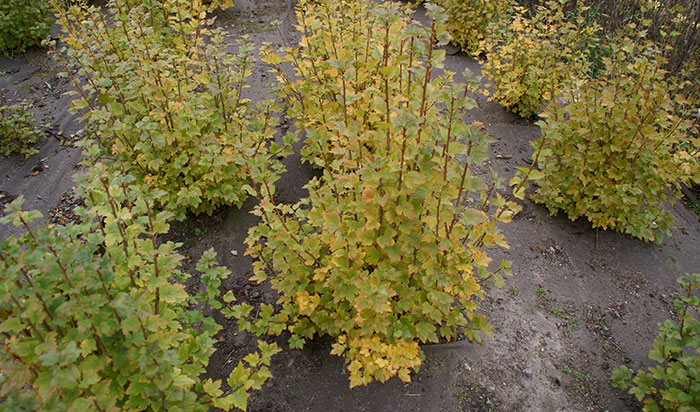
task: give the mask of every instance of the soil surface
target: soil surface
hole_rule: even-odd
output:
[[[480,308],[494,326],[493,336],[480,344],[464,341],[424,346],[426,360],[409,385],[396,379],[351,390],[343,360],[329,354],[331,341],[326,337],[317,338],[301,350],[285,350],[273,359],[273,379],[251,397],[249,411],[633,411],[641,409],[634,399],[611,387],[609,376],[613,368],[625,364],[636,369],[650,364],[645,357],[657,332],[657,323],[673,316],[672,300],[679,292],[675,281],[683,272],[700,272],[700,222],[680,201],[671,207],[675,222],[671,237],[659,245],[646,243],[615,233],[595,230],[584,220],[572,222],[562,215],[550,216],[543,207],[526,200],[513,222],[502,227],[511,249],[490,251],[495,262],[502,258],[512,260],[514,275],[503,289],[490,288]],[[72,197],[73,176],[79,172],[80,150],[73,145],[84,127],[69,109],[71,98],[63,94],[73,87],[57,73],[62,70],[44,50],[36,49],[9,59],[0,56],[0,92],[7,103],[25,101],[33,104],[37,122],[47,131],[38,154],[26,160],[20,156],[0,159],[0,192],[10,198],[24,194],[26,208],[38,209],[55,224],[75,219],[71,209],[81,201]],[[170,239],[184,243],[179,252],[186,257],[184,269],[191,271],[204,250],[214,246],[220,262],[233,272],[223,287],[252,303],[268,302],[273,296],[268,286],[250,283],[251,261],[245,254],[244,240],[250,227],[258,222],[249,212],[255,204],[251,199],[240,208],[224,208],[209,216],[194,217],[172,225]],[[233,51],[242,35],[250,35],[250,42],[282,45],[282,37],[269,23],[281,20],[280,32],[288,44],[297,44],[292,0],[237,0],[235,8],[219,13],[217,23],[228,31],[227,41]],[[512,176],[516,166],[528,166],[531,152],[528,141],[539,136],[539,129],[481,96],[474,96],[480,106],[467,114],[468,119],[482,122],[494,139],[490,166],[506,178]],[[207,374],[218,378],[225,377],[243,356],[254,349],[255,337],[237,331],[235,323],[219,318],[224,326]],[[294,156],[284,160],[288,170],[279,182],[280,201],[294,202],[305,195],[304,184],[317,173]],[[249,97],[255,101],[269,96],[268,83],[274,80],[265,64],[258,63],[250,79]],[[479,74],[480,65],[449,46],[446,67],[459,75],[466,67]],[[293,121],[285,118],[280,125],[280,134],[293,127]],[[0,225],[0,237],[16,232],[14,228]],[[186,286],[193,291],[199,286],[196,279]],[[420,9],[414,17],[419,21],[426,21]]]

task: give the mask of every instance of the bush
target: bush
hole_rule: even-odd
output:
[[[208,9],[211,13],[217,9],[225,10],[233,6],[233,0],[204,0],[203,3]]]
[[[290,48],[284,58],[277,55],[271,49],[264,49],[264,61],[277,66],[282,61],[292,64],[299,78],[295,80],[289,78],[283,70],[278,70],[278,96],[292,102],[287,115],[295,119],[297,127],[306,134],[301,152],[302,159],[317,167],[335,167],[353,165],[357,167],[362,159],[377,150],[377,144],[364,132],[382,126],[386,115],[379,115],[366,101],[383,98],[376,91],[385,89],[385,82],[397,81],[396,86],[415,90],[420,87],[418,75],[408,72],[416,60],[427,58],[427,49],[418,47],[417,43],[422,39],[417,32],[399,41],[389,41],[386,36],[386,28],[379,24],[377,10],[365,1],[343,1],[343,4],[367,20],[361,24],[353,15],[339,13],[331,18],[326,15],[338,11],[337,7],[321,2],[313,6],[314,12],[298,14],[301,28],[305,36],[301,41],[304,59],[297,59]],[[407,8],[396,8],[397,19],[392,20],[390,30],[395,31],[408,30]],[[397,71],[388,78],[376,75],[371,68]],[[442,68],[443,50],[432,50],[436,62]],[[442,42],[450,38],[447,33],[441,32]]]
[[[584,215],[595,227],[610,228],[642,239],[660,241],[659,233],[667,233],[673,220],[663,205],[670,200],[668,188],[699,177],[697,150],[688,144],[687,131],[690,123],[681,116],[688,107],[681,93],[682,86],[666,79],[663,68],[665,61],[653,44],[639,39],[626,38],[611,46],[612,56],[605,60],[606,75],[592,81],[569,83],[564,105],[553,104],[544,112],[545,121],[539,122],[546,144],[537,164],[545,176],[534,199],[545,204],[552,214],[563,210],[572,220]]]
[[[242,187],[247,178],[243,156],[263,156],[270,161],[282,152],[269,154],[267,143],[273,136],[271,106],[265,106],[256,111],[242,94],[254,63],[251,48],[245,44],[240,45],[238,53],[231,55],[224,49],[222,32],[206,26],[201,8],[192,11],[179,0],[165,0],[150,8],[145,5],[120,13],[124,0],[114,0],[109,3],[110,15],[117,20],[114,24],[107,23],[106,17],[94,7],[84,9],[74,6],[59,16],[65,35],[64,63],[80,94],[74,105],[75,110],[85,109],[90,141],[96,142],[98,146],[89,152],[97,158],[108,157],[116,164],[123,164],[127,171],[153,190],[165,190],[166,195],[158,199],[159,206],[174,212],[179,219],[187,212],[210,213],[220,205],[241,205],[247,196]]]
[[[78,194],[86,198],[87,207],[78,211],[83,223],[60,226],[32,224],[40,213],[20,211],[23,199],[19,198],[7,206],[0,223],[13,223],[26,229],[24,234],[3,239],[0,244],[0,331],[3,337],[0,347],[0,397],[9,410],[163,410],[207,411],[212,406],[227,409],[234,407],[245,409],[249,389],[259,389],[270,375],[268,368],[270,358],[279,348],[259,342],[259,354],[248,355],[228,377],[226,390],[221,390],[221,381],[201,380],[210,355],[214,352],[215,334],[221,327],[193,307],[202,306],[214,309],[222,307],[217,298],[219,284],[229,271],[215,265],[215,253],[211,250],[205,252],[197,267],[206,291],[190,298],[184,290],[183,282],[189,276],[178,269],[182,257],[174,251],[176,244],[160,241],[157,236],[167,231],[170,212],[154,213],[155,199],[164,193],[141,188],[131,176],[108,170],[103,164],[94,166],[89,179],[79,187]]]
[[[625,29],[628,24],[632,23],[647,30],[649,39],[657,43],[664,52],[665,57],[669,60],[665,68],[672,75],[678,77],[685,75],[682,71],[687,70],[697,78],[700,69],[697,58],[700,52],[700,4],[694,0],[666,0],[662,2],[650,0],[621,0],[617,1],[601,0],[580,0],[587,7],[586,18],[590,21],[594,21],[603,28],[606,34],[613,36],[621,29]],[[518,0],[531,11],[535,10],[536,6],[546,2],[543,0]],[[690,85],[696,94],[700,93],[696,83]],[[569,0],[567,4],[567,9],[571,7],[575,1]]]
[[[480,43],[491,36],[491,25],[500,25],[508,18],[508,13],[513,6],[512,0],[441,0],[437,2],[445,9],[448,16],[447,27],[454,40],[462,49],[466,53],[470,55],[478,54]]]
[[[595,37],[598,26],[585,26],[581,8],[576,16],[566,16],[563,9],[564,0],[548,1],[547,6],[540,6],[532,19],[528,18],[525,9],[518,8],[512,23],[499,34],[484,41],[483,45],[487,60],[483,65],[483,69],[491,81],[494,99],[507,109],[526,118],[539,113],[546,104],[557,99],[561,94],[562,84],[570,78],[584,78],[591,69],[588,56],[591,45],[596,43]]]
[[[51,25],[53,21],[52,7],[48,0],[3,0],[0,4],[0,52],[10,54],[23,52],[29,47],[39,45],[50,33]]]
[[[166,13],[168,9],[174,5],[180,10],[188,14],[195,13],[195,15],[200,11],[214,12],[218,8],[224,10],[233,6],[233,0],[200,0],[196,2],[184,0],[121,0],[121,4],[125,6],[128,10],[138,6],[144,6],[151,10],[155,9],[162,13],[165,9]]]
[[[440,9],[428,5],[432,28],[410,23],[410,10],[402,12],[395,3],[377,4],[371,1],[323,0],[312,9],[303,0],[296,11],[303,34],[301,49],[287,49],[284,58],[269,51],[264,60],[277,65],[287,61],[294,65],[297,81],[292,81],[278,66],[283,85],[282,96],[293,100],[294,112],[306,136],[306,155],[323,169],[323,176],[308,183],[309,197],[294,205],[276,204],[262,166],[254,175],[261,176],[249,190],[262,199],[255,212],[263,221],[249,232],[247,253],[256,259],[253,279],[261,282],[267,279],[280,296],[276,306],[262,305],[256,317],[251,306],[244,304],[233,309],[242,329],[271,334],[290,332],[289,347],[300,347],[315,335],[330,335],[334,341],[332,353],[347,359],[351,387],[397,376],[406,382],[424,357],[418,343],[455,339],[461,333],[476,341],[491,328],[477,311],[475,299],[484,296],[479,282],[491,278],[499,286],[510,269],[508,261],[490,269],[485,247],[507,246],[495,223],[508,221],[518,206],[498,195],[499,179],[486,182],[471,172],[486,161],[489,139],[478,124],[468,125],[461,119],[464,111],[476,105],[465,93],[479,82],[471,78],[468,85],[453,83],[450,71],[433,80],[434,70],[443,68],[444,51],[436,47],[449,41]]]
[[[0,154],[8,156],[14,153],[19,153],[28,157],[39,152],[34,146],[42,134],[34,125],[35,119],[29,110],[30,106],[25,104],[9,105],[0,104]]]
[[[659,333],[647,357],[655,362],[655,366],[646,371],[640,370],[636,372],[625,366],[617,367],[612,374],[613,385],[621,389],[626,390],[644,404],[644,412],[664,410],[669,411],[692,411],[700,409],[700,318],[700,301],[695,295],[700,288],[700,274],[687,274],[679,279],[679,283],[684,290],[684,294],[674,300],[674,306],[680,310],[678,321],[668,320],[659,324]]]

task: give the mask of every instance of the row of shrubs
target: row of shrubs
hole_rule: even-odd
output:
[[[571,17],[582,17],[587,25],[600,27],[602,37],[614,37],[618,31],[623,30],[631,24],[646,29],[648,37],[659,45],[668,61],[665,68],[676,77],[692,78],[697,79],[699,69],[697,59],[700,45],[700,4],[693,0],[669,0],[662,2],[651,0],[621,0],[617,1],[597,0],[558,0],[565,14]],[[448,11],[450,24],[456,42],[469,54],[479,54],[481,41],[499,36],[498,32],[510,18],[513,10],[517,7],[521,7],[529,17],[534,17],[542,6],[548,7],[552,0],[497,0],[493,1],[471,0],[439,0],[438,2]],[[607,54],[605,47],[595,50],[595,54]],[[694,86],[693,91],[698,93],[698,86]]]
[[[5,0],[0,5],[0,53],[9,55],[25,51],[28,47],[37,46],[49,35],[53,17],[52,8],[48,1],[12,0]],[[36,125],[28,104],[7,105],[0,97],[0,154],[7,156],[18,153],[28,157],[37,152],[35,146],[41,134]]]
[[[458,7],[462,14],[450,15],[448,21],[457,41],[467,52],[482,55],[492,97],[506,108],[526,118],[538,116],[543,142],[532,142],[535,146],[544,145],[543,151],[534,158],[545,177],[539,184],[535,200],[546,205],[552,213],[565,212],[572,220],[583,216],[596,227],[615,230],[649,241],[661,241],[661,234],[668,235],[673,222],[665,205],[680,193],[679,186],[700,182],[700,124],[697,120],[697,108],[700,102],[692,91],[695,85],[682,71],[671,72],[668,57],[670,40],[656,36],[653,41],[648,34],[658,21],[640,18],[614,33],[605,30],[592,18],[593,12],[580,1],[551,0],[529,8],[510,6],[513,2],[472,0],[453,2],[446,0],[449,10]],[[635,12],[642,15],[660,15],[658,4],[641,2]],[[484,20],[479,13],[482,8],[495,10]],[[681,34],[669,33],[670,38]]]
[[[55,19],[54,8],[58,6],[68,6],[72,4],[89,4],[92,0],[4,0],[0,5],[0,53],[11,55],[23,52],[31,47],[40,45],[49,35]],[[200,4],[203,11],[211,12],[219,8],[224,9],[233,6],[233,0],[204,0],[203,5],[201,0],[194,3]],[[130,0],[124,2],[124,6],[129,8],[142,3],[148,4],[161,2],[158,0]],[[183,7],[192,7],[190,6],[183,3]]]
[[[695,109],[697,101],[685,99],[679,92],[693,88],[691,84],[665,71],[668,64],[661,45],[646,38],[645,31],[630,27],[611,41],[603,41],[602,29],[590,16],[601,12],[592,13],[588,7],[561,0],[517,10],[510,18],[511,1],[444,1],[448,17],[448,28],[466,51],[486,54],[485,70],[491,79],[493,97],[507,108],[525,117],[540,114],[544,119],[541,124],[547,149],[537,160],[546,177],[537,198],[553,212],[564,211],[571,218],[586,217],[596,227],[610,228],[647,240],[660,240],[659,233],[667,233],[671,226],[670,215],[664,209],[668,187],[698,181],[698,133]],[[173,200],[179,202],[178,214],[197,201],[197,191],[207,191],[220,180],[214,175],[203,178],[210,171],[205,155],[202,169],[192,177],[195,187],[177,194]],[[142,156],[140,162],[151,162],[150,169],[158,169],[158,162],[169,163],[170,156],[180,156],[176,146],[170,154],[150,153],[155,160]],[[13,149],[27,153],[32,139],[23,139],[24,134],[3,145],[5,152]],[[225,198],[201,206],[210,210],[222,202],[241,203],[240,187]],[[662,24],[658,5],[651,5],[636,12],[656,15],[658,19],[639,24]],[[137,85],[143,68],[136,68],[130,78],[121,78],[124,84]],[[34,8],[23,7],[16,1],[2,7],[11,7],[13,13]],[[31,37],[8,27],[8,33],[33,41]],[[571,134],[574,128],[579,140],[561,139],[560,134]],[[584,136],[579,117],[587,119],[588,138]],[[228,167],[219,171],[232,177],[237,173]],[[557,120],[562,115],[570,120],[564,123]],[[597,139],[611,144],[592,144]],[[138,2],[125,2],[128,7]],[[182,178],[178,174],[166,178]]]
[[[88,171],[81,179],[75,193],[86,200],[76,211],[81,221],[60,226],[39,222],[40,213],[22,211],[22,197],[7,205],[0,223],[24,227],[25,233],[0,240],[0,401],[6,410],[166,411],[201,411],[238,408],[246,410],[250,390],[260,389],[270,375],[270,358],[281,349],[275,344],[258,341],[258,350],[242,358],[224,380],[203,379],[220,327],[209,314],[216,309],[230,316],[231,295],[222,296],[219,285],[231,273],[216,264],[213,249],[204,253],[196,267],[202,288],[194,295],[187,294],[184,284],[189,275],[180,270],[183,257],[175,251],[179,245],[162,239],[172,219],[183,218],[186,212],[210,212],[219,204],[241,204],[248,163],[279,164],[266,141],[272,134],[269,110],[255,110],[241,94],[253,63],[249,48],[243,46],[236,56],[223,53],[222,33],[211,28],[202,5],[182,0],[144,2],[110,0],[107,15],[99,8],[75,5],[55,10],[63,33],[61,50],[52,45],[56,57],[66,65],[66,76],[72,76],[78,95],[73,108],[84,113],[87,137],[83,143]]]
[[[700,45],[697,34],[700,25],[698,5],[680,0],[671,5],[645,1],[595,2],[593,10],[581,1],[530,1],[527,7],[513,7],[513,1],[443,0],[449,15],[448,24],[457,42],[467,54],[481,55],[493,98],[506,108],[524,117],[538,116],[542,137],[531,143],[534,149],[533,159],[542,175],[534,200],[545,205],[553,214],[562,211],[573,220],[584,216],[595,227],[610,228],[641,239],[661,241],[660,234],[668,234],[673,222],[666,205],[679,195],[680,184],[700,183],[700,132],[697,111],[700,104],[697,79],[698,63],[695,57]],[[657,363],[647,371],[633,371],[626,367],[616,368],[612,377],[614,384],[643,402],[645,411],[670,410],[695,410],[700,407],[700,349],[697,291],[700,287],[699,274],[683,276],[679,281],[685,293],[673,303],[679,310],[678,321],[669,320],[659,325],[659,334],[648,357]],[[601,11],[613,6],[615,19]]]
[[[586,7],[584,14],[586,21],[594,22],[601,27],[604,35],[614,36],[616,32],[632,24],[646,27],[648,38],[652,40],[659,45],[668,61],[665,67],[673,76],[697,80],[700,73],[700,67],[697,60],[700,52],[700,4],[693,0],[668,0],[664,1],[630,0],[609,1],[605,0],[583,0],[582,2]],[[521,0],[519,2],[533,13],[539,5],[545,4],[547,0]],[[582,0],[570,0],[564,5],[565,9],[573,9]],[[700,84],[694,84],[692,88],[692,93],[697,95],[700,90]]]
[[[502,286],[511,263],[492,264],[485,249],[508,245],[496,226],[517,212],[528,181],[544,177],[538,196],[547,196],[547,183],[564,199],[580,188],[575,180],[547,181],[564,167],[560,160],[572,146],[588,150],[580,170],[593,160],[612,163],[622,150],[657,166],[659,152],[675,158],[681,152],[664,146],[682,126],[672,106],[658,101],[663,88],[642,88],[631,118],[643,120],[649,104],[665,115],[641,123],[638,135],[652,139],[636,146],[635,134],[598,158],[595,151],[607,141],[571,143],[592,119],[585,117],[591,107],[569,108],[585,95],[559,93],[549,84],[551,104],[542,130],[553,129],[535,144],[537,161],[510,182],[514,194],[505,197],[500,177],[481,178],[472,174],[487,161],[489,139],[479,124],[464,124],[463,113],[476,105],[467,94],[480,83],[465,72],[466,84],[455,83],[443,64],[450,21],[437,6],[428,5],[431,27],[412,24],[410,9],[395,4],[358,0],[300,2],[296,11],[303,36],[300,48],[261,51],[263,60],[277,68],[277,96],[289,103],[289,112],[305,135],[302,157],[323,171],[307,185],[309,197],[291,205],[275,201],[275,182],[284,169],[278,158],[289,154],[294,134],[275,139],[276,106],[268,101],[253,107],[243,93],[255,56],[245,41],[233,56],[223,52],[223,34],[204,19],[205,6],[182,0],[145,1],[111,0],[108,17],[96,8],[74,6],[57,11],[66,47],[56,53],[77,87],[75,109],[85,111],[87,172],[78,190],[86,199],[82,223],[59,226],[32,226],[37,212],[21,212],[21,198],[10,205],[2,221],[26,227],[26,233],[0,242],[1,291],[0,396],[17,409],[166,410],[245,409],[250,389],[259,389],[270,376],[270,358],[280,349],[265,336],[288,334],[290,347],[299,347],[315,335],[329,335],[334,341],[332,353],[346,358],[352,386],[397,376],[406,381],[424,358],[419,344],[454,338],[459,334],[478,341],[491,327],[476,311],[484,280]],[[249,232],[247,253],[255,258],[253,280],[268,282],[280,295],[276,302],[255,308],[218,289],[228,272],[216,265],[213,252],[206,252],[197,267],[205,291],[193,297],[185,294],[176,245],[157,238],[168,230],[168,221],[230,205],[240,205],[248,195],[256,196],[261,223]],[[600,77],[610,80],[587,92],[608,110],[593,120],[604,126],[608,116],[629,119],[605,85],[614,84],[621,95],[637,83],[654,84],[661,69],[648,68],[658,56],[623,42],[608,67],[621,67]],[[213,309],[238,320],[240,328],[262,336],[258,352],[244,357],[225,382],[199,379],[213,350],[218,325],[196,308]],[[679,386],[698,374],[691,355],[678,367],[667,362],[678,375],[668,389],[682,401],[697,399],[697,388]],[[681,346],[698,347],[683,336],[693,324],[691,294],[698,280],[683,283],[689,293],[679,331]],[[559,32],[569,33],[577,27],[556,8],[542,9],[542,24],[560,20]],[[584,54],[566,61],[549,57],[556,70],[587,61]],[[636,235],[653,240],[663,215]],[[645,74],[630,85],[627,74],[636,63]],[[562,79],[580,91],[589,86],[581,79]],[[658,399],[650,384],[634,393]],[[618,381],[631,381],[632,371],[619,370]],[[634,203],[635,189],[631,188],[625,201]],[[648,382],[648,375],[639,375],[634,383]],[[669,136],[652,140],[659,129]],[[522,13],[518,25],[531,25]],[[294,77],[281,68],[291,63]],[[614,193],[600,202],[614,202]]]
[[[11,55],[24,52],[29,48],[39,46],[47,40],[51,31],[51,27],[55,20],[55,7],[67,6],[71,4],[85,4],[89,1],[71,0],[4,0],[0,5],[0,54]],[[7,105],[4,101],[0,99],[0,154],[7,156],[18,153],[28,157],[36,153],[35,146],[42,134],[32,115],[30,105],[24,104]],[[232,0],[214,0],[202,5],[202,10],[210,12],[218,8],[226,8],[232,5]],[[125,7],[132,7],[141,3],[141,0],[124,1]],[[183,7],[192,7],[184,4]],[[156,4],[156,0],[151,1]]]
[[[0,251],[2,332],[0,397],[10,409],[167,410],[245,409],[250,389],[259,389],[270,375],[269,360],[279,347],[259,341],[259,351],[243,358],[225,382],[199,379],[213,351],[218,326],[203,313],[212,309],[239,319],[241,328],[263,334],[290,333],[290,347],[298,347],[315,334],[336,338],[333,352],[348,358],[352,386],[397,376],[407,381],[424,356],[417,344],[463,333],[475,340],[490,329],[472,299],[483,295],[477,278],[493,279],[499,286],[510,265],[504,262],[491,274],[484,247],[506,244],[495,223],[508,220],[518,206],[499,195],[500,182],[484,182],[469,172],[486,161],[488,138],[477,125],[465,125],[460,115],[474,104],[463,85],[453,84],[450,73],[431,81],[432,70],[441,68],[444,53],[434,48],[435,39],[448,40],[439,16],[432,31],[410,23],[407,10],[365,2],[322,3],[303,15],[304,2],[298,12],[311,26],[345,24],[344,8],[355,8],[356,38],[306,31],[306,47],[282,57],[267,51],[268,62],[297,60],[303,81],[280,83],[280,98],[303,94],[290,108],[308,135],[304,157],[324,169],[324,178],[310,182],[310,197],[293,206],[274,203],[274,182],[284,169],[278,159],[290,153],[292,135],[275,142],[273,102],[253,106],[243,93],[255,56],[244,42],[233,56],[224,52],[222,32],[212,28],[191,1],[171,0],[138,5],[122,0],[108,2],[109,15],[94,7],[73,6],[56,10],[64,47],[51,46],[76,86],[74,109],[84,113],[86,138],[83,144],[89,170],[76,190],[87,205],[76,212],[83,221],[62,226],[36,225],[39,213],[21,211],[22,197],[7,206],[2,222],[26,228],[26,233],[1,240]],[[248,252],[258,258],[254,277],[261,281],[269,274],[281,297],[277,306],[263,305],[253,319],[250,305],[235,305],[233,295],[218,290],[228,271],[215,265],[213,252],[206,252],[197,267],[205,291],[194,296],[185,294],[177,245],[158,238],[168,230],[168,222],[191,213],[211,212],[220,205],[240,205],[249,194],[258,197],[262,224],[251,231]],[[447,95],[452,101],[449,118],[436,105]],[[340,95],[338,69],[349,86]],[[303,107],[311,97],[318,99],[318,106]],[[384,110],[374,104],[383,95]],[[466,151],[466,164],[455,160]],[[334,60],[323,57],[335,48]]]

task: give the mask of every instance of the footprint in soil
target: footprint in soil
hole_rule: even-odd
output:
[[[38,175],[45,170],[49,166],[45,163],[44,159],[41,159],[31,170],[29,175],[25,176],[26,177],[33,176],[37,176]]]

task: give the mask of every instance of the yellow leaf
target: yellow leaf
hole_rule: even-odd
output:
[[[371,187],[365,187],[362,192],[361,197],[364,202],[368,202],[372,200],[376,195],[376,189],[375,189]]]

